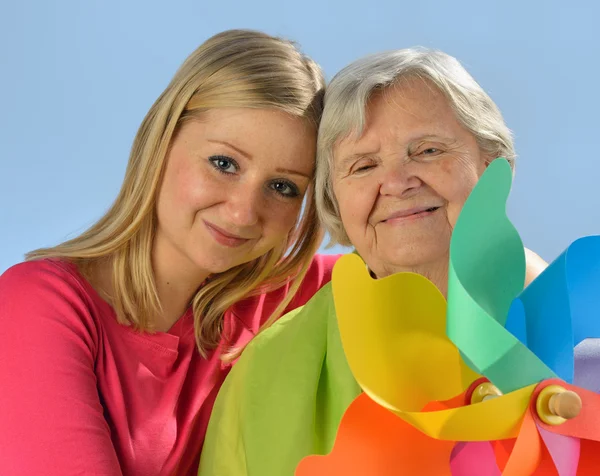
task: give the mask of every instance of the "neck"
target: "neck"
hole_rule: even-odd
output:
[[[186,258],[172,248],[154,246],[152,258],[155,284],[162,309],[161,315],[154,317],[154,329],[163,332],[169,330],[173,325],[187,310],[193,297],[200,286],[210,274],[208,271],[201,270]]]
[[[183,266],[182,260],[171,259],[165,254],[153,251],[153,264],[154,278],[159,300],[162,307],[162,313],[153,317],[152,322],[153,329],[160,332],[167,332],[187,310],[195,293],[202,283],[208,276],[209,272],[200,272],[192,266]],[[79,270],[97,292],[108,304],[113,305],[112,258],[105,258],[92,263],[79,265]]]
[[[435,285],[445,298],[447,298],[448,264],[447,256],[434,262],[410,266],[397,266],[393,265],[389,266],[383,266],[382,269],[374,272],[377,278],[382,278],[394,274],[402,272],[410,272],[422,275],[431,281]]]

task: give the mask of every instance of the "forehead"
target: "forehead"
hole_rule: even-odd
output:
[[[220,108],[215,108],[204,111],[196,120],[196,122],[202,123],[205,130],[209,130],[216,133],[235,133],[239,135],[244,135],[245,131],[250,130],[261,129],[267,126],[273,131],[282,131],[291,128],[304,130],[312,135],[316,135],[315,129],[309,121],[302,117],[296,116],[282,110],[274,108],[224,107]]]
[[[465,132],[457,119],[446,97],[434,84],[427,80],[419,78],[405,78],[398,82],[373,93],[368,102],[365,111],[366,121],[362,133],[359,137],[351,135],[338,142],[334,148],[334,154],[336,158],[358,149],[369,148],[384,141],[390,140],[404,144],[421,136],[432,136],[437,135],[449,137]]]
[[[232,108],[216,108],[204,112],[200,117],[184,123],[177,135],[173,137],[174,142],[186,148],[191,153],[210,154],[235,152],[251,160],[254,165],[265,170],[280,167],[299,170],[305,174],[312,173],[315,164],[316,144],[316,129],[305,119],[276,109]]]

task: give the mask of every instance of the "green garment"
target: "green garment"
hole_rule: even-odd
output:
[[[311,454],[326,454],[331,451],[342,416],[349,405],[362,392],[348,366],[341,342],[336,319],[331,284],[327,284],[304,306],[289,313],[251,342],[228,376],[218,395],[209,424],[201,458],[199,476],[293,476],[296,467],[302,458]]]

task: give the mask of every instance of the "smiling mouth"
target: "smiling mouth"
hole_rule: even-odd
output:
[[[384,223],[398,223],[417,219],[424,218],[431,215],[441,207],[439,206],[434,206],[426,209],[415,210],[414,212],[408,211],[405,213],[394,215],[387,219],[383,220]]]
[[[428,208],[428,209],[424,211],[426,212],[433,212],[440,208],[439,206],[433,206],[435,207]]]
[[[212,236],[219,244],[232,248],[238,247],[250,241],[250,239],[231,234],[211,223],[204,220],[205,225]]]

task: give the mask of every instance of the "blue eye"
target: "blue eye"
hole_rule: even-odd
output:
[[[293,198],[297,197],[301,194],[297,186],[291,182],[285,181],[275,181],[270,184],[270,188],[274,190],[277,193],[284,197]]]
[[[210,156],[209,160],[215,169],[220,172],[226,174],[232,174],[238,171],[239,167],[237,163],[232,159],[226,156],[220,155],[215,156]]]

